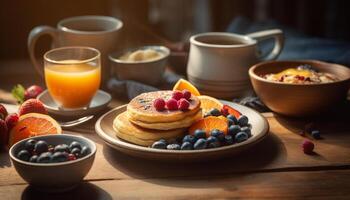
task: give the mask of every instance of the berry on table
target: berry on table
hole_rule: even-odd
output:
[[[188,110],[190,105],[189,101],[184,98],[181,98],[177,103],[178,105],[178,109],[183,111]]]
[[[37,85],[33,85],[29,87],[25,90],[24,95],[24,99],[26,100],[31,99],[35,99],[39,94],[43,92],[43,89],[39,86]]]
[[[192,150],[193,148],[193,147],[192,143],[188,142],[183,142],[181,146],[181,150]]]
[[[181,146],[180,148],[180,145],[175,143],[176,144],[168,144],[166,148],[169,150],[180,150]]]
[[[241,129],[239,125],[231,125],[228,129],[228,134],[234,137],[238,132],[240,132]]]
[[[195,129],[194,135],[196,139],[205,138],[206,136],[206,132],[205,131],[201,129],[197,129],[196,131]]]
[[[0,119],[6,120],[4,119],[7,117],[8,113],[5,107],[1,104],[0,105]]]
[[[188,142],[192,144],[194,144],[196,142],[196,138],[192,135],[185,135],[182,141],[183,143]]]
[[[311,132],[311,136],[316,139],[321,139],[320,131],[318,130],[314,130],[312,131]]]
[[[190,93],[192,92],[190,92],[186,89],[182,91],[183,95],[183,98],[187,99],[185,100],[190,100],[192,94]]]
[[[28,113],[37,113],[46,114],[48,113],[42,102],[36,99],[30,99],[26,101],[20,106],[18,114],[21,116]]]
[[[30,157],[31,157],[30,153],[26,150],[22,150],[18,152],[17,156],[20,160],[25,161],[29,161]]]
[[[5,119],[5,121],[9,132],[15,125],[16,125],[19,119],[18,115],[17,113],[13,113],[8,115],[7,116]]]
[[[172,96],[172,98],[176,100],[181,100],[179,99],[183,98],[183,93],[181,91],[175,90],[177,91],[173,91]]]
[[[217,129],[213,129],[210,133],[211,136],[215,137],[221,142],[225,141],[224,140],[225,135],[224,132],[221,131]]]
[[[244,132],[240,132],[236,134],[235,137],[235,141],[238,143],[242,142],[248,139],[248,134]]]
[[[207,145],[206,139],[202,138],[201,138],[197,140],[194,145],[194,149],[197,150],[204,149],[208,146]]]
[[[151,147],[153,148],[160,149],[166,149],[167,145],[166,142],[165,142],[161,140],[154,142]]]
[[[0,146],[2,145],[6,145],[8,142],[8,129],[6,123],[3,119],[0,119]]]
[[[165,100],[161,98],[158,98],[154,100],[153,105],[156,109],[158,111],[163,111],[165,108],[165,104],[166,106]]]
[[[307,154],[312,154],[314,149],[314,144],[309,140],[304,140],[302,144],[302,148],[304,153]]]
[[[30,139],[26,141],[24,147],[28,152],[33,152],[35,145],[37,141],[33,139]]]
[[[170,110],[178,110],[178,107],[177,100],[172,98],[170,99],[166,102],[167,109],[168,108]]]
[[[48,150],[48,144],[44,141],[40,140],[35,144],[34,149],[35,153],[39,155],[43,153],[43,152],[47,152]]]
[[[248,123],[249,121],[247,116],[243,115],[241,115],[238,119],[238,124],[242,127],[248,125]]]

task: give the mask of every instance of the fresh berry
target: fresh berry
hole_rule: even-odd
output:
[[[208,148],[216,148],[220,146],[220,142],[219,141],[216,137],[212,136],[209,136],[207,139],[207,144]]]
[[[79,158],[81,154],[81,150],[78,148],[73,148],[70,153],[73,154],[78,158]]]
[[[197,140],[194,145],[194,149],[197,150],[204,149],[208,146],[207,145],[206,139],[202,138],[201,138]]]
[[[71,150],[75,148],[77,148],[81,150],[82,148],[80,143],[76,141],[75,141],[71,142],[71,144],[69,146],[69,147]]]
[[[167,145],[164,141],[157,141],[152,144],[152,148],[161,149],[166,149]]]
[[[313,138],[317,139],[321,139],[320,131],[318,130],[315,130],[311,131],[311,134]]]
[[[206,138],[206,132],[204,130],[198,129],[196,131],[195,129],[194,136],[197,140],[198,139],[202,138]]]
[[[233,115],[229,115],[231,114],[227,115],[227,119],[231,122],[233,123],[231,124],[229,125],[234,125],[238,124],[238,122],[237,118]]]
[[[192,144],[194,144],[196,142],[196,138],[192,135],[185,135],[182,141],[183,143],[188,142]]]
[[[8,113],[5,107],[1,104],[0,105],[0,119],[6,120],[5,119],[8,114]]]
[[[232,145],[234,142],[233,137],[230,135],[225,135],[224,141],[225,145]]]
[[[3,119],[0,119],[0,146],[5,145],[8,143],[8,129],[6,123]]]
[[[181,100],[179,99],[183,98],[183,93],[180,91],[177,90],[172,93],[172,98],[176,100]]]
[[[28,152],[33,152],[34,148],[35,148],[36,140],[32,139],[30,139],[26,141],[24,147]]]
[[[208,113],[209,115],[214,116],[220,116],[221,114],[220,110],[216,109],[217,108],[212,108]]]
[[[52,160],[52,153],[50,152],[43,152],[45,153],[41,153],[37,160],[38,163],[50,163]],[[38,142],[40,142],[39,140]]]
[[[223,132],[217,129],[213,129],[210,133],[211,136],[215,137],[221,142],[225,141],[224,140],[225,135],[224,134]]]
[[[212,142],[218,142],[219,141],[218,138],[214,137],[215,136],[210,136],[207,138],[207,142],[208,144]]]
[[[166,102],[167,109],[168,108],[170,110],[178,110],[178,107],[177,100],[172,98],[170,99]]]
[[[89,147],[85,146],[83,146],[82,150],[81,148],[80,156],[83,157],[88,155],[91,151]]]
[[[248,121],[249,121],[247,116],[243,115],[241,115],[238,119],[238,123],[241,127],[246,126],[248,125]]]
[[[229,114],[229,112],[227,108],[223,108],[222,107],[221,112],[223,116],[228,116]]]
[[[21,116],[28,113],[36,113],[47,114],[47,110],[46,109],[43,105],[42,102],[36,99],[29,99],[22,104],[19,109],[19,116]]]
[[[185,90],[182,91],[183,95],[183,98],[187,99],[185,100],[190,100],[192,93],[191,95],[191,91],[190,93],[189,91],[185,89]]]
[[[302,144],[302,148],[304,153],[307,154],[312,154],[314,149],[314,144],[312,142],[308,140],[304,140]]]
[[[29,162],[36,163],[37,162],[38,156],[36,155],[34,155],[30,157]]]
[[[178,109],[184,111],[188,110],[190,105],[189,100],[188,102],[185,98],[181,98],[177,103],[178,103]]]
[[[163,111],[165,108],[165,104],[166,104],[164,100],[165,99],[159,98],[158,98],[154,100],[153,105],[155,107],[157,111]]]
[[[16,114],[18,113],[14,113],[7,115],[7,116],[5,120],[5,121],[7,125],[7,126],[9,132],[17,123],[19,119],[18,115]]]
[[[193,148],[192,143],[188,142],[184,142],[183,144],[182,142],[181,149],[182,150],[192,150]]]
[[[39,155],[43,153],[48,151],[48,144],[44,141],[40,140],[35,144],[34,149],[35,153]]]
[[[244,132],[240,132],[236,134],[235,137],[235,141],[238,143],[242,142],[248,139],[248,134]]]
[[[68,153],[64,152],[55,152],[52,156],[52,162],[64,162],[68,160]]]
[[[68,159],[69,161],[76,160],[77,159],[75,155],[73,154],[68,154]]]
[[[231,125],[228,129],[228,134],[234,137],[238,132],[240,132],[241,129],[239,125]]]
[[[251,129],[249,127],[245,126],[246,127],[242,127],[240,131],[243,132],[247,133],[248,137],[252,136],[251,135]]]
[[[181,148],[179,144],[169,144],[169,146],[168,144],[166,148],[169,150],[180,150]]]
[[[24,95],[24,99],[26,100],[31,99],[35,99],[39,94],[43,92],[43,90],[40,86],[34,85],[33,85],[29,87],[25,90]]]
[[[29,161],[30,157],[31,157],[30,153],[26,150],[22,150],[18,152],[17,156],[20,160],[25,161]]]
[[[70,152],[69,146],[65,144],[58,144],[60,145],[56,145],[54,148],[54,152],[68,152],[66,153]]]

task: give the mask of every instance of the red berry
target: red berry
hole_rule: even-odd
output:
[[[69,154],[68,157],[69,162],[70,161],[75,160],[77,159],[75,155],[73,154]]]
[[[154,100],[153,105],[156,109],[157,111],[161,111],[165,109],[165,104],[166,104],[164,100],[165,99],[159,98],[158,98]]]
[[[184,98],[181,99],[177,102],[179,110],[185,111],[186,109],[187,111],[190,105],[189,101],[188,101]]]
[[[6,123],[3,119],[0,119],[0,146],[6,145],[8,142],[8,129]]]
[[[168,108],[170,110],[178,110],[178,107],[177,100],[176,100],[172,98],[170,99],[166,102],[167,109]]]
[[[314,144],[310,141],[308,140],[304,140],[302,144],[302,147],[305,154],[312,154],[314,148]]]
[[[36,99],[30,99],[26,101],[20,106],[19,111],[20,112],[18,112],[20,116],[29,113],[36,113],[47,114],[47,110],[46,109],[43,105],[42,102]]]
[[[11,113],[13,114],[9,114],[6,118],[5,121],[9,132],[15,125],[16,125],[19,119],[18,114],[16,113]]]
[[[172,98],[176,100],[181,100],[179,99],[183,98],[183,93],[177,90],[172,93]]]
[[[24,95],[25,100],[31,99],[35,99],[39,94],[43,92],[43,89],[39,86],[35,85],[31,85],[33,86],[28,87],[25,92]]]
[[[8,113],[5,107],[1,104],[0,105],[0,119],[6,120],[5,119],[8,114]]]
[[[230,114],[228,109],[226,108],[222,108],[221,110],[221,114],[226,117],[227,116]]]
[[[189,91],[185,89],[185,90],[182,91],[183,95],[183,99],[184,97],[187,101],[188,100],[191,98],[191,92],[189,92]]]

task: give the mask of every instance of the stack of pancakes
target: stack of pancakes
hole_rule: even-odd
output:
[[[181,137],[186,133],[186,129],[202,117],[202,114],[200,106],[200,101],[196,96],[192,95],[189,101],[190,103],[189,109],[185,111],[178,110],[172,111],[166,109],[163,111],[157,111],[153,105],[153,101],[158,98],[163,98],[165,101],[171,98],[173,91],[157,91],[155,92],[144,93],[131,100],[127,107],[127,111],[120,114],[114,119],[113,127],[116,132],[118,137],[129,142],[143,146],[149,146],[161,139],[170,140],[176,138]]]

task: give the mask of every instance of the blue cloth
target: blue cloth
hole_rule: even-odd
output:
[[[245,34],[264,30],[277,28],[282,30],[285,35],[285,42],[284,47],[278,59],[279,60],[313,59],[320,60],[333,63],[337,63],[345,65],[349,67],[350,65],[350,43],[343,41],[332,40],[323,38],[312,37],[308,36],[288,27],[282,25],[272,20],[261,22],[253,22],[245,18],[241,17],[236,17],[232,22],[227,29],[227,32],[232,32],[234,33]],[[266,52],[273,47],[273,43],[270,41],[266,41],[261,43],[260,47],[262,52]]]

